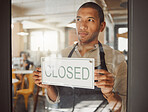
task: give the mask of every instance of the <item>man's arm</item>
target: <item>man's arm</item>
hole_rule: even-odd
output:
[[[127,89],[127,65],[126,61],[124,61],[120,63],[116,68],[115,75],[116,73],[116,80],[114,82],[114,91],[120,92],[117,94],[121,97],[122,101],[122,107],[121,112],[126,112],[126,103]]]
[[[95,72],[95,80],[98,80],[98,82],[95,82],[95,87],[96,85],[99,89],[100,87],[104,97],[108,100],[110,109],[115,111],[116,112],[120,112],[121,110],[122,102],[121,98],[117,93],[116,95],[113,91],[114,81],[115,79],[113,74],[108,72],[108,71],[101,69],[96,69]]]
[[[41,68],[36,68],[36,70],[38,70],[33,72],[34,76],[33,76],[35,84],[39,86],[40,87],[47,89],[47,94],[49,99],[53,102],[57,101],[58,93],[57,89],[53,86],[49,85],[42,84],[42,79]]]
[[[57,101],[58,93],[58,92],[55,86],[49,86],[45,89],[47,89],[47,93],[48,97],[52,102],[56,102]]]
[[[110,108],[116,112],[121,112],[121,110],[122,107],[125,109],[122,109],[123,110],[125,110],[126,102],[126,90],[127,70],[126,62],[121,63],[117,68],[116,66],[116,74],[113,74],[101,69],[102,70],[96,69],[95,72],[95,80],[98,80],[98,82],[95,82],[95,86],[102,89],[101,90],[102,92],[104,97],[108,100]],[[115,92],[114,94],[113,90],[114,88]],[[126,112],[124,111],[122,111],[122,112]],[[103,74],[105,75],[102,75]],[[124,97],[121,97],[122,96]]]

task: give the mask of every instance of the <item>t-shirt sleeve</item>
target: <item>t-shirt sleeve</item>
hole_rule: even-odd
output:
[[[47,89],[45,92],[45,96],[47,100],[50,104],[55,104],[60,102],[60,99],[59,90],[57,89],[58,94],[56,100],[57,101],[53,101],[48,97],[47,93]]]
[[[115,73],[116,74],[115,79],[114,88],[115,92],[118,92],[120,97],[121,97],[122,101],[122,108],[121,112],[126,112],[126,104],[127,90],[127,65],[126,61],[121,62],[117,67],[116,66]]]

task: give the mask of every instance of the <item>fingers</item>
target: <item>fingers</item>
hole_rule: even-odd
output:
[[[40,81],[36,81],[36,85],[40,87],[45,88],[49,87],[49,85],[42,84],[42,82]]]
[[[104,81],[95,82],[95,86],[103,88],[109,87],[113,87],[114,83],[114,81],[108,81],[104,80]]]
[[[98,81],[99,82],[95,82],[95,86],[99,88],[101,88],[102,93],[107,93],[113,90],[114,82],[115,78],[114,80],[114,75],[113,74],[108,72],[108,71],[101,69],[97,69],[96,68],[95,73],[94,79]]]
[[[41,68],[37,68],[35,69],[38,70],[33,72],[33,77],[35,84],[41,87],[42,87],[42,79]]]
[[[41,83],[37,83],[39,84],[35,84],[40,87],[45,88],[45,87],[46,86]]]
[[[102,75],[100,74],[95,74],[95,75],[94,79],[97,80],[114,80],[114,78],[113,74],[106,74]]]
[[[35,83],[38,84],[42,84],[42,81],[40,80],[35,80]]]
[[[35,84],[43,83],[42,82],[42,77],[34,76],[33,77]]]
[[[33,73],[33,77],[35,84],[36,82],[37,81],[42,79],[42,76],[40,72],[38,72],[34,71]]]
[[[41,77],[42,76],[41,72],[35,71],[33,72],[34,76],[40,76]]]
[[[40,77],[35,75],[33,76],[34,80],[42,80],[42,77]]]
[[[36,70],[41,72],[41,67],[37,67]]]
[[[95,82],[95,86],[99,88],[101,88],[101,90],[103,94],[111,92],[113,90],[114,82],[106,81],[98,81],[100,82]]]
[[[37,86],[44,88],[46,88],[47,85],[43,84],[42,85],[42,81],[41,78],[36,78],[34,81]]]
[[[35,69],[38,71],[34,71],[33,74],[34,74],[33,77],[34,81],[36,85],[43,88],[47,88],[48,86],[49,85],[42,84],[42,77],[41,68],[39,67]]]
[[[37,79],[33,81],[35,82],[35,84],[41,87],[42,87],[42,81]]]
[[[40,77],[42,77],[41,70],[41,68],[39,67],[35,69],[38,70],[33,72],[34,76],[34,78],[37,78],[37,76]]]
[[[98,80],[102,81],[100,80],[105,80],[114,81],[114,75],[105,70],[101,69],[96,69],[94,73],[95,73],[95,75],[94,79],[100,81]]]
[[[95,74],[99,73],[104,74],[109,74],[109,72],[105,70],[101,69],[95,69]]]

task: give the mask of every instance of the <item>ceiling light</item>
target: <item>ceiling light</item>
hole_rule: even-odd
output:
[[[67,25],[67,27],[76,28],[76,23],[71,23]]]
[[[16,34],[20,36],[26,36],[30,34],[26,32],[20,32],[18,33]]]

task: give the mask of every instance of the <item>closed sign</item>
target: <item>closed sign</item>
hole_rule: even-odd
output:
[[[45,84],[51,85],[64,86],[72,87],[85,88],[94,89],[94,59],[92,58],[55,58],[43,57],[42,60],[41,64],[43,65],[41,66],[42,72],[42,83]]]

